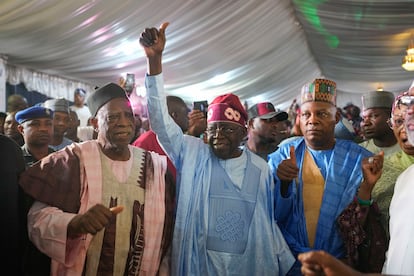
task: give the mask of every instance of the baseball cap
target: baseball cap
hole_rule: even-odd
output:
[[[264,119],[269,119],[275,117],[280,121],[283,121],[288,119],[288,113],[279,109],[275,109],[275,108],[272,103],[268,102],[262,102],[254,105],[248,109],[248,115],[249,119],[257,118]]]

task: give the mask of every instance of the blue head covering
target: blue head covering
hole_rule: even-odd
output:
[[[27,108],[16,113],[15,117],[16,121],[20,124],[26,121],[38,118],[48,118],[53,119],[53,112],[51,109],[40,106],[33,106],[28,108]]]

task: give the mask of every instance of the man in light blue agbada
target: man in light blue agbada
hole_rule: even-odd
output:
[[[241,150],[240,145],[246,134],[246,126],[247,114],[238,97],[231,93],[222,95],[213,100],[208,108],[207,144],[201,139],[185,135],[168,114],[165,96],[161,61],[165,43],[165,29],[169,23],[164,23],[159,30],[155,28],[147,28],[141,35],[140,41],[146,52],[148,67],[145,83],[147,91],[149,116],[152,130],[156,133],[161,144],[173,162],[177,170],[177,206],[171,259],[171,275],[285,275],[292,266],[294,259],[281,233],[274,220],[273,195],[274,184],[269,168],[264,160],[247,150]]]

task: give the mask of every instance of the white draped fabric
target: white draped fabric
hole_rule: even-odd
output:
[[[93,91],[93,87],[89,84],[78,81],[65,79],[61,77],[55,76],[21,67],[6,65],[7,81],[8,82],[13,85],[16,85],[20,83],[24,83],[28,91],[37,91],[50,97],[54,98],[58,98],[62,97],[67,99],[73,102],[73,94],[76,88],[83,88],[87,91]]]
[[[6,85],[6,71],[5,62],[4,58],[0,57],[0,112],[1,110],[5,111],[6,109],[6,98],[3,96],[1,95],[5,95]]]
[[[179,96],[189,103],[195,100],[210,100],[221,93],[234,92],[249,104],[267,100],[282,108],[287,108],[294,98],[298,97],[301,86],[317,77],[327,77],[337,82],[339,107],[351,101],[359,105],[361,93],[373,91],[380,87],[396,93],[406,90],[414,78],[414,73],[404,71],[401,67],[401,61],[414,31],[414,3],[410,0],[393,1],[379,0],[364,1],[354,0],[317,1],[297,0],[153,0],[97,1],[77,0],[20,1],[4,0],[0,2],[0,54],[7,56],[8,79],[12,84],[22,79],[28,87],[51,96],[68,96],[79,85],[91,88],[102,85],[110,81],[116,82],[123,73],[135,73],[137,84],[142,87],[146,66],[144,54],[137,40],[144,27],[158,26],[164,21],[170,22],[167,32],[167,43],[164,58],[164,72],[167,93]]]

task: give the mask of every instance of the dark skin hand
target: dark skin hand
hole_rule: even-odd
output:
[[[302,253],[298,255],[298,259],[302,264],[301,271],[303,275],[310,276],[315,276],[319,275],[324,276],[361,276],[362,274],[354,270],[353,269],[324,251],[309,251],[311,252]]]
[[[288,187],[292,180],[298,177],[299,169],[297,165],[296,160],[295,151],[293,146],[291,146],[290,149],[290,158],[288,159],[283,160],[279,165],[277,169],[277,177],[281,180],[282,184],[281,187],[281,191],[282,195],[286,195],[287,193]]]
[[[364,180],[361,184],[359,189],[358,196],[360,199],[369,200],[371,197],[371,193],[376,183],[381,176],[384,158],[384,152],[382,151],[378,154],[368,158],[364,158],[362,161],[362,168]],[[372,161],[371,163],[369,162],[370,158]]]
[[[190,135],[198,137],[205,131],[207,126],[207,122],[203,112],[199,110],[192,110],[189,114],[189,127],[187,133]]]
[[[165,32],[166,29],[169,24],[168,22],[164,22],[158,31],[156,28],[146,28],[141,34],[140,40],[140,44],[142,45],[147,57],[148,69],[148,75],[159,75],[162,71],[162,53],[164,49],[166,41]]]
[[[75,238],[81,235],[88,234],[94,235],[106,226],[113,215],[116,215],[122,211],[124,207],[123,206],[119,206],[108,208],[101,204],[97,204],[91,208],[83,214],[79,214],[74,217],[69,223],[67,229],[67,234],[69,238]]]

